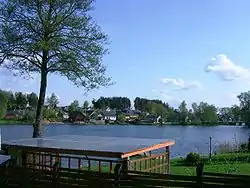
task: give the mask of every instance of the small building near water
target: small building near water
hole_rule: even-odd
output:
[[[71,112],[69,115],[69,120],[72,122],[83,122],[87,121],[87,118],[85,114],[79,111],[73,111],[75,112]]]
[[[20,118],[20,112],[18,111],[7,111],[5,115],[4,114],[4,119],[8,120],[12,119],[16,119]]]
[[[113,110],[107,107],[104,111],[103,109],[98,116],[98,119],[100,119],[111,122],[115,122],[117,119],[117,115],[116,110]]]

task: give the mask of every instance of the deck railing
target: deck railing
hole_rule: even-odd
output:
[[[160,154],[156,154],[149,156],[145,156],[135,159],[129,161],[128,168],[129,170],[134,171],[148,172],[161,173],[165,174],[169,172],[169,157],[168,153],[162,153]]]
[[[25,153],[24,160],[24,165],[28,167],[34,168],[45,169],[51,169],[56,162],[58,162],[61,168],[75,169],[84,170],[90,171],[105,172],[113,173],[115,165],[121,163],[121,160],[117,159],[99,158],[83,156],[79,156],[62,154],[53,153],[33,152],[27,152],[29,153]]]
[[[29,169],[25,167],[8,167],[1,170],[4,172],[0,177],[0,187],[33,187],[38,186],[41,188],[45,188],[50,187],[57,188],[61,187],[68,188],[91,187],[104,187],[108,188],[113,187],[118,188],[149,187],[153,188],[164,187],[178,187],[201,188],[248,188],[250,183],[250,176],[242,175],[232,175],[217,173],[203,172],[203,165],[197,166],[196,172],[197,172],[195,176],[164,174],[133,171],[127,171],[128,173],[123,174],[96,172],[92,172],[84,170],[74,169],[67,169],[59,168],[59,163],[56,163],[51,171],[35,169]]]

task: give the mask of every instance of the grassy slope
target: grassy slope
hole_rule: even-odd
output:
[[[205,166],[204,171],[209,172],[227,173],[234,174],[250,175],[250,154],[248,153],[233,153],[229,154],[222,154],[214,156],[212,158],[211,163],[208,158],[209,157],[203,157],[201,161],[205,163]],[[195,175],[196,173],[196,168],[194,167],[183,166],[184,159],[174,159],[172,160],[171,161],[171,173],[173,174],[188,175]]]

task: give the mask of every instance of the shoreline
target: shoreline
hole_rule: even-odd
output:
[[[206,127],[211,126],[227,126],[229,127],[231,126],[244,127],[248,125],[225,124],[217,124],[219,123],[213,124],[187,124],[169,123],[161,125],[157,124],[150,123],[146,124],[145,123],[139,124],[120,123],[114,124],[115,123],[109,124],[97,124],[81,122],[49,122],[45,121],[44,124],[45,125],[66,125],[85,126],[130,126],[128,125],[135,126],[155,126],[159,127],[170,126],[202,126]],[[0,126],[17,125],[31,125],[34,123],[30,122],[21,121],[9,120],[0,120]]]

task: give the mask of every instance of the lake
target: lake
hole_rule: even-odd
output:
[[[199,152],[201,154],[208,154],[209,150],[209,137],[212,136],[212,146],[213,152],[219,144],[222,144],[227,142],[231,142],[233,143],[241,141],[246,141],[250,133],[250,128],[239,126],[171,126],[167,126],[159,127],[155,126],[123,125],[116,126],[96,125],[87,125],[89,126],[81,125],[45,125],[45,136],[66,135],[76,135],[99,136],[126,137],[169,139],[175,140],[176,145],[171,148],[171,157],[181,156],[185,156],[191,151],[195,152]],[[13,140],[24,138],[28,138],[32,136],[33,129],[31,125],[3,125],[0,126],[2,134],[2,141]]]

